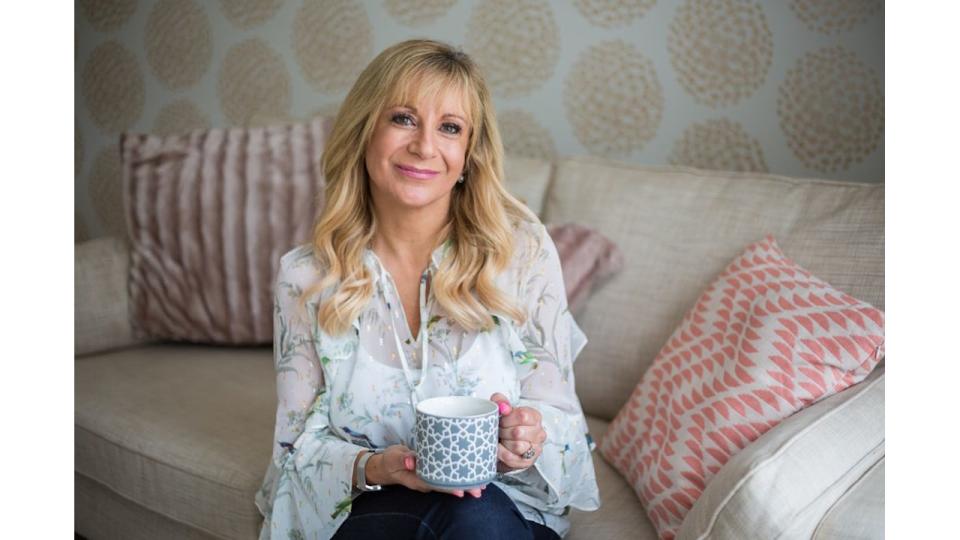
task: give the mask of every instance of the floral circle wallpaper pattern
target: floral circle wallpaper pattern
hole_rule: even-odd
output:
[[[99,32],[110,32],[119,28],[133,15],[137,8],[136,0],[79,0],[80,10],[91,26]]]
[[[682,165],[705,169],[736,171],[769,172],[758,139],[753,137],[738,123],[725,118],[719,118],[693,124],[685,130],[681,138],[674,145],[669,158],[669,164]]]
[[[147,20],[145,42],[148,63],[153,73],[159,81],[170,89],[175,90],[189,87],[196,83],[208,69],[212,53],[212,40],[209,22],[204,12],[194,0],[161,0],[154,5]]]
[[[794,153],[809,168],[823,172],[844,170],[873,152],[883,140],[884,112],[883,85],[880,77],[857,58],[855,54],[838,45],[808,53],[789,71],[780,88],[778,110],[781,126]]]
[[[349,89],[365,65],[372,57],[372,29],[367,15],[360,3],[353,0],[307,0],[298,11],[294,21],[293,40],[297,61],[307,82],[316,90],[326,94]]]
[[[151,132],[160,135],[170,135],[188,132],[198,129],[203,129],[212,127],[207,115],[188,99],[183,98],[172,102],[164,106],[158,114],[152,126]]]
[[[119,135],[126,131],[168,134],[207,128],[297,121],[335,113],[359,72],[379,51],[398,41],[422,36],[446,41],[468,52],[483,69],[493,95],[506,153],[543,159],[593,154],[645,165],[666,164],[867,182],[884,182],[884,12],[882,0],[790,0],[782,3],[753,0],[427,0],[78,0],[75,12],[75,206],[78,241],[123,231],[120,195]]]
[[[606,28],[614,28],[628,25],[635,19],[641,17],[655,4],[657,0],[574,0],[574,5],[586,19],[595,25]]]
[[[427,25],[446,14],[457,0],[385,0],[384,4],[386,9],[393,18],[405,25],[413,27],[419,27]]]
[[[539,87],[552,76],[559,56],[559,29],[550,3],[544,0],[483,0],[474,6],[467,27],[465,50],[482,66],[488,83],[495,94],[510,97],[526,94]]]
[[[761,3],[749,0],[688,0],[679,9],[671,24],[668,45],[671,61],[684,88],[698,101],[714,108],[734,104],[751,95],[764,81],[772,62],[773,40]]]
[[[578,140],[592,152],[602,156],[623,157],[638,149],[655,136],[661,120],[663,107],[663,91],[652,62],[631,45],[620,39],[595,45],[584,52],[574,65],[564,88],[564,100],[568,116]]]
[[[290,76],[281,57],[266,42],[255,38],[243,42],[232,47],[227,53],[218,80],[218,93],[222,109],[230,124],[236,126],[248,126],[261,122],[284,121],[288,118],[291,101],[291,89]]]
[[[90,119],[102,132],[117,133],[130,128],[142,115],[145,98],[145,88],[143,74],[136,57],[128,48],[116,41],[107,41],[92,51],[82,70],[80,85],[85,107]]]
[[[510,149],[510,153],[520,156],[550,160],[554,159],[556,155],[555,145],[549,130],[539,123],[535,116],[529,112],[521,109],[511,109],[498,112],[498,126],[504,147]]]
[[[283,0],[220,0],[220,6],[223,14],[232,24],[241,29],[249,29],[260,25],[271,19],[283,3]]]
[[[883,10],[883,0],[791,0],[790,7],[796,14],[810,29],[826,34],[836,34],[848,30],[877,13]]]

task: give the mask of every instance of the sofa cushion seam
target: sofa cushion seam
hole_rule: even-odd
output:
[[[229,540],[230,537],[226,537],[212,531],[202,526],[171,516],[164,512],[150,507],[122,493],[111,486],[87,475],[78,471],[76,473],[90,481],[101,486],[129,503],[137,505],[145,510],[156,514],[181,525],[190,527],[199,530],[216,538],[223,540]]]
[[[847,489],[844,493],[840,495],[822,515],[811,537],[812,540],[816,539],[824,523],[837,506],[849,496],[853,489]],[[860,481],[877,468],[880,464],[885,462],[885,455],[881,455],[879,459],[866,469],[851,486],[851,488],[857,485]]]

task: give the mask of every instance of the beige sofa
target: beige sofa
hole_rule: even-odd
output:
[[[577,319],[590,340],[576,364],[577,388],[594,437],[600,436],[680,320],[707,284],[748,244],[771,232],[789,257],[838,288],[883,310],[884,306],[884,186],[671,168],[643,168],[600,159],[578,158],[551,163],[526,159],[507,160],[508,186],[548,223],[579,222],[596,228],[620,245],[625,259],[625,270],[596,290]],[[121,240],[102,238],[76,246],[75,475],[75,530],[86,538],[256,538],[261,521],[253,500],[270,454],[276,397],[271,348],[240,348],[141,342],[134,338],[126,318],[126,247]],[[884,452],[884,368],[882,363],[866,381],[793,415],[739,453],[721,469],[683,522],[680,538],[874,538],[883,536]],[[593,455],[603,504],[595,513],[572,512],[572,539],[657,538],[632,488],[597,454]]]

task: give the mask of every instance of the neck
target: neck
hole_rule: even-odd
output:
[[[420,271],[428,266],[432,252],[439,244],[448,221],[447,214],[440,215],[425,211],[380,212],[376,211],[377,228],[372,241],[372,248],[381,258],[386,257],[403,265],[413,267]]]

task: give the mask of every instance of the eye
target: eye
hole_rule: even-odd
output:
[[[459,135],[462,131],[461,126],[452,122],[442,123],[441,130],[445,133],[452,135]]]
[[[415,124],[414,120],[412,116],[406,113],[399,112],[392,115],[391,120],[395,124],[403,126],[414,126]]]

